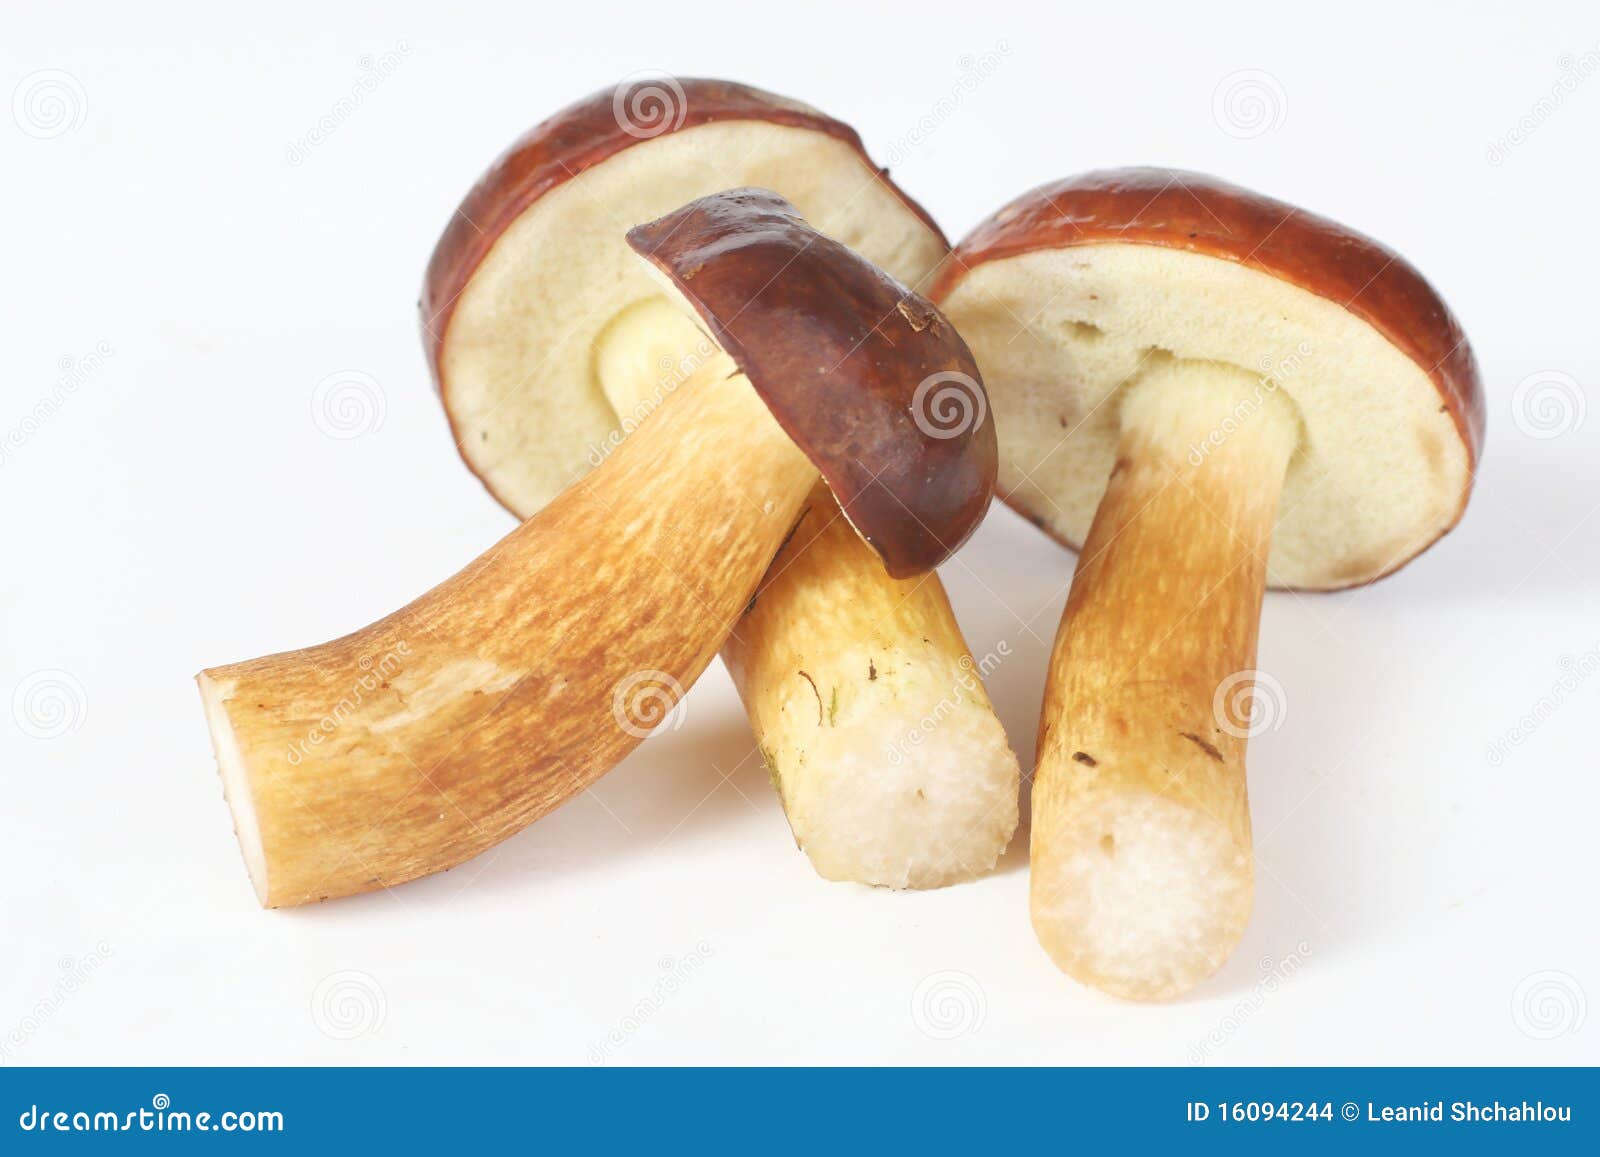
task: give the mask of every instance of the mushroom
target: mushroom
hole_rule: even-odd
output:
[[[760,184],[787,196],[818,230],[851,247],[909,286],[921,283],[949,250],[929,216],[873,166],[854,130],[820,112],[762,91],[720,80],[645,81],[596,94],[555,115],[515,142],[470,191],[434,250],[421,303],[425,346],[459,449],[491,494],[521,519],[535,515],[569,483],[598,465],[704,364],[715,348],[650,279],[623,242],[624,228],[733,185]],[[897,887],[931,887],[973,876],[993,866],[1016,828],[1020,770],[936,574],[895,580],[852,529],[822,485],[723,652],[798,843],[824,877]],[[942,438],[987,418],[977,383],[954,376],[933,381],[914,401],[925,429]],[[922,324],[921,314],[865,321]]]
[[[359,632],[320,646],[205,671],[198,677],[225,787],[253,884],[264,906],[290,905],[383,887],[453,866],[512,834],[590,784],[623,757],[710,660],[735,622],[820,476],[891,574],[908,577],[937,565],[971,533],[987,508],[996,465],[992,426],[943,440],[924,435],[909,415],[914,390],[932,373],[977,373],[966,347],[933,308],[856,254],[810,229],[783,198],[761,190],[736,190],[700,200],[627,234],[672,299],[695,315],[718,347],[702,372],[664,401],[650,423],[594,470],[466,568],[406,607]]]
[[[1330,221],[1206,176],[1156,168],[1097,172],[1030,191],[975,228],[942,271],[932,293],[974,349],[996,409],[1001,443],[1000,492],[1015,509],[1081,555],[1052,656],[1039,733],[1031,850],[1031,914],[1038,939],[1063,971],[1125,998],[1170,998],[1213,973],[1241,937],[1252,903],[1253,865],[1244,763],[1246,739],[1284,703],[1254,667],[1263,586],[1334,591],[1392,573],[1452,528],[1464,512],[1482,439],[1483,411],[1477,367],[1458,322],[1417,270],[1385,246]]]

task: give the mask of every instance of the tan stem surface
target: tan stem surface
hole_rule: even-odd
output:
[[[973,660],[937,574],[896,581],[851,527],[825,485],[817,484],[805,512],[761,583],[757,598],[722,651],[798,843],[824,878],[895,887],[935,887],[971,878],[992,868],[1016,829],[1020,769],[981,681],[1002,655]],[[705,356],[708,343],[681,311],[658,301],[641,303],[614,321],[600,343],[597,365],[603,389],[628,430],[638,426]]]
[[[1002,655],[974,661],[936,574],[912,580],[894,580],[852,530],[825,487],[818,486],[801,521],[762,582],[756,600],[722,650],[798,843],[824,878],[895,887],[933,888],[971,878],[992,869],[1016,828],[1020,769],[984,689],[983,676]]]
[[[1299,437],[1293,405],[1242,371],[1214,364],[1168,360],[1151,369],[1124,398],[1118,460],[1083,550],[1054,648],[1042,716],[1033,806],[1031,906],[1036,935],[1060,968],[1084,982],[1128,998],[1159,999],[1182,992],[1218,968],[1241,936],[1251,908],[1253,869],[1244,762],[1248,722],[1237,718],[1237,705],[1250,698],[1268,546],[1287,465]]]
[[[817,473],[721,355],[663,402],[648,432],[628,439],[599,467],[466,568],[401,610],[355,634],[315,647],[204,671],[199,679],[230,804],[253,881],[264,906],[286,906],[384,887],[456,865],[518,831],[589,785],[633,748],[702,671],[734,624],[798,514]]]

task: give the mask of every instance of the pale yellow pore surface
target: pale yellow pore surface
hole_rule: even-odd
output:
[[[1187,448],[1253,394],[1253,376],[1226,366],[1161,357],[1119,401],[1117,462],[1083,549],[1052,657],[1042,716],[1033,799],[1031,909],[1038,939],[1062,970],[1107,992],[1138,999],[1171,998],[1214,972],[1239,940],[1251,909],[1253,870],[1244,760],[1248,723],[1217,707],[1218,687],[1231,687],[1230,704],[1249,700],[1249,685],[1237,676],[1254,668],[1266,556],[1285,470],[1299,438],[1299,418],[1283,395],[1270,394],[1197,460]]]
[[[993,406],[1000,445],[999,489],[1010,501],[1068,543],[1083,543],[1116,457],[1120,432],[1117,399],[1164,353],[1239,367],[1256,381],[1237,403],[1248,412],[1269,392],[1288,395],[1301,417],[1304,434],[1288,471],[1271,550],[1269,580],[1275,586],[1333,589],[1369,581],[1405,562],[1454,524],[1470,481],[1466,448],[1428,373],[1350,310],[1262,272],[1222,259],[1152,245],[1099,243],[1027,254],[980,265],[940,304],[974,350]],[[1213,416],[1214,427],[1191,431],[1186,453],[1200,452],[1238,418],[1226,412]]]
[[[812,225],[914,287],[944,256],[943,240],[900,199],[854,148],[822,132],[756,121],[726,121],[690,128],[636,144],[545,194],[502,233],[461,294],[444,338],[442,380],[463,454],[502,502],[526,518],[591,467],[619,424],[600,387],[594,363],[598,337],[615,318],[659,290],[625,241],[628,227],[658,218],[703,195],[747,185],[769,188],[788,198]]]
[[[935,887],[968,879],[991,869],[1013,835],[1018,819],[1019,765],[984,690],[982,678],[1004,655],[972,658],[936,573],[905,581],[889,578],[877,556],[852,529],[824,484],[817,484],[797,527],[763,579],[757,598],[722,650],[798,843],[824,878],[899,888]],[[599,377],[626,433],[639,428],[714,349],[682,311],[659,299],[639,304],[613,321],[596,348]]]
[[[262,904],[281,907],[388,886],[456,865],[515,832],[584,789],[625,755],[701,672],[730,631],[797,516],[818,474],[723,354],[663,403],[649,430],[627,440],[604,464],[456,575],[397,612],[352,635],[315,647],[208,670],[198,677],[226,791],[251,877]]]

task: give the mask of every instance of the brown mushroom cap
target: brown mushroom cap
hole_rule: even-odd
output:
[[[738,364],[786,432],[817,466],[853,526],[881,556],[890,575],[907,577],[936,567],[976,529],[988,507],[997,468],[996,438],[975,362],[963,339],[930,302],[906,289],[852,250],[812,229],[785,198],[765,189],[738,189],[704,197],[654,222],[631,229],[626,238],[689,304],[713,340]]]
[[[626,230],[712,192],[749,185],[773,188],[792,201],[816,228],[859,252],[907,284],[918,285],[945,255],[949,244],[925,212],[894,186],[866,155],[859,138],[848,126],[798,102],[724,80],[661,78],[605,89],[556,114],[519,139],[475,184],[447,225],[430,260],[419,304],[426,352],[462,456],[495,497],[520,517],[528,517],[596,463],[595,448],[615,445],[622,423],[597,381],[596,356],[611,323],[657,292],[623,239]]]
[[[1207,176],[1168,169],[1138,168],[1091,173],[1035,189],[998,211],[959,244],[930,291],[977,353],[998,418],[1001,446],[1000,491],[1011,505],[1071,546],[1082,542],[1115,456],[1116,397],[1156,352],[1238,365],[1281,388],[1298,407],[1305,436],[1286,483],[1271,565],[1273,585],[1332,589],[1371,580],[1402,566],[1457,523],[1469,497],[1484,430],[1483,393],[1475,360],[1457,319],[1418,271],[1392,250],[1335,222]]]

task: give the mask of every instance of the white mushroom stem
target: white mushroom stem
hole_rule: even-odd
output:
[[[1241,937],[1252,904],[1253,866],[1245,774],[1245,748],[1267,554],[1285,473],[1300,433],[1293,405],[1274,391],[1261,392],[1256,375],[1215,363],[1164,359],[1129,388],[1122,402],[1118,459],[1083,549],[1053,653],[1043,711],[1033,803],[1031,909],[1037,936],[1061,969],[1093,986],[1130,998],[1157,999],[1176,995],[1215,971]]]
[[[763,580],[754,603],[722,650],[799,846],[824,878],[900,888],[936,888],[990,871],[1015,831],[1020,774],[1018,762],[985,693],[982,679],[1001,654],[974,661],[936,574],[896,581],[850,526],[825,485],[817,484],[798,525]],[[611,324],[595,359],[604,391],[628,429],[645,419],[708,346],[682,313],[663,301],[640,303]]]
[[[383,887],[456,865],[519,830],[591,784],[659,724],[723,643],[797,516],[818,474],[725,355],[718,354],[663,402],[650,427],[457,575],[373,626],[321,646],[209,670],[198,677],[225,786],[253,884],[264,906],[290,905]]]

